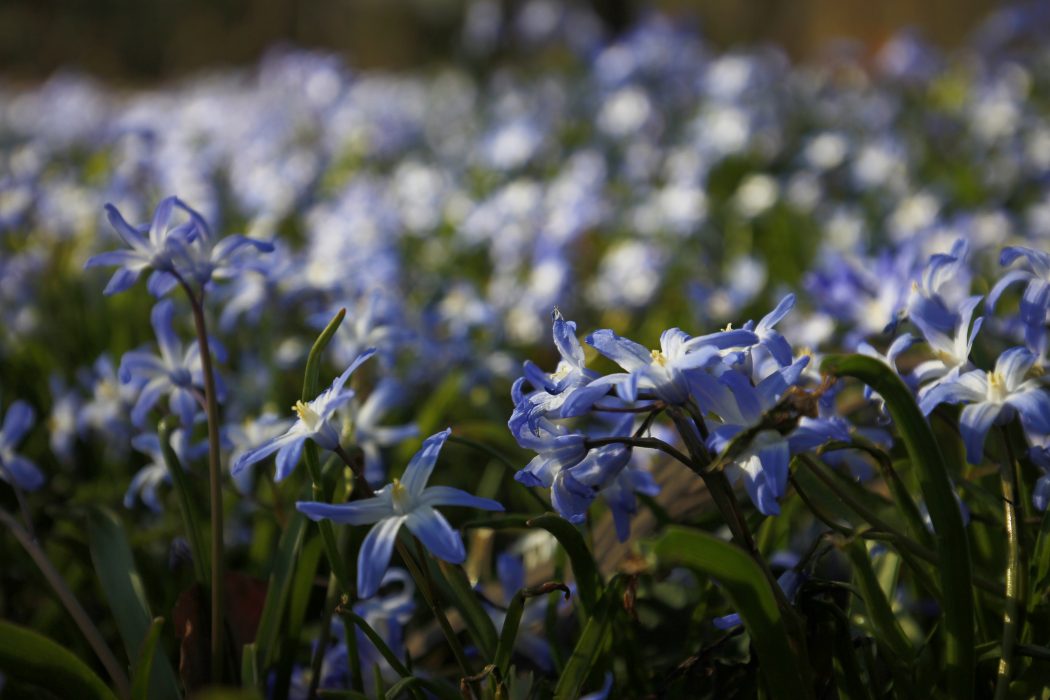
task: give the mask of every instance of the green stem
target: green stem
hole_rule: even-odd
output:
[[[176,275],[187,295],[192,309],[204,381],[209,447],[209,472],[211,516],[211,675],[213,682],[219,682],[223,675],[224,624],[223,619],[224,551],[222,485],[220,442],[220,422],[214,375],[203,306],[203,288],[199,298],[181,276]]]
[[[1008,696],[1010,681],[1014,671],[1014,656],[1023,619],[1027,594],[1027,561],[1022,524],[1017,501],[1019,494],[1019,468],[1011,440],[1004,429],[1002,433],[1008,456],[1008,463],[1001,466],[1001,483],[1004,505],[1004,524],[1007,537],[1008,551],[1005,584],[1006,603],[1004,609],[1001,655],[997,673],[995,700],[1004,700]]]
[[[124,669],[104,640],[101,634],[46,554],[29,532],[18,523],[16,519],[4,510],[0,510],[0,522],[8,528],[33,560],[83,634],[111,678],[120,697],[126,699],[130,697],[130,684]]]
[[[162,456],[173,483],[191,550],[195,575],[198,582],[206,587],[209,583],[208,571],[205,561],[206,552],[197,521],[198,514],[190,493],[190,486],[182,465],[170,442],[171,434],[176,427],[178,419],[172,415],[160,420],[158,434]]]
[[[398,552],[423,595],[426,602],[432,613],[437,620],[459,666],[463,677],[469,677],[473,675],[469,661],[462,646],[441,605],[425,559],[425,555],[417,541],[417,546],[423,559],[418,562],[403,541],[399,538],[396,542]]]

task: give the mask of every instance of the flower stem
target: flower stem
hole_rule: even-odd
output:
[[[29,532],[18,523],[16,519],[4,510],[0,510],[0,520],[12,533],[33,560],[85,637],[113,681],[119,696],[125,699],[130,698],[130,684],[122,665],[105,642],[101,634],[46,554]]]
[[[1008,696],[1010,681],[1014,671],[1014,657],[1023,620],[1027,595],[1027,559],[1017,498],[1019,497],[1019,467],[1009,434],[1003,429],[1002,434],[1009,461],[1001,466],[1001,483],[1004,505],[1004,522],[1008,546],[1005,586],[1006,601],[1004,611],[1000,661],[998,667],[994,700],[1003,700]]]
[[[224,636],[223,613],[224,553],[222,484],[220,445],[220,428],[218,402],[203,305],[203,289],[199,298],[182,277],[177,278],[187,295],[192,309],[204,382],[209,448],[209,470],[211,518],[211,675],[213,682],[219,682],[223,675],[223,640]]]
[[[418,561],[402,540],[398,537],[396,544],[398,552],[423,595],[432,613],[438,622],[464,677],[470,677],[472,673],[471,667],[464,650],[444,611],[441,606],[426,560],[426,556],[417,540],[417,546],[422,560]]]

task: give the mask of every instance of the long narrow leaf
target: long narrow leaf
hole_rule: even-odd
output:
[[[88,537],[91,557],[104,594],[112,611],[129,659],[135,659],[145,641],[153,619],[124,529],[118,517],[109,510],[96,507],[88,511]],[[173,669],[165,656],[161,655],[154,663],[149,687],[151,698],[179,698],[179,692]]]
[[[538,527],[546,530],[555,537],[565,550],[569,557],[576,583],[581,605],[585,614],[589,614],[593,611],[600,592],[600,577],[593,557],[578,529],[565,519],[553,514],[547,514],[528,520],[528,527]]]
[[[673,526],[651,544],[651,551],[662,566],[682,565],[702,571],[718,580],[730,601],[742,618],[758,656],[760,671],[763,675],[771,697],[794,698],[812,697],[812,689],[805,679],[806,662],[793,647],[789,639],[781,613],[768,580],[755,562],[740,548],[701,531]]]
[[[479,649],[484,659],[489,660],[493,658],[497,645],[497,631],[491,619],[481,604],[477,595],[462,569],[458,566],[440,562],[437,567],[429,557],[426,564],[439,584],[443,581],[447,584],[445,588],[452,602],[462,615],[472,638]]]
[[[589,676],[602,653],[611,627],[611,616],[614,610],[615,586],[611,584],[602,598],[587,619],[577,643],[560,675],[554,691],[554,700],[574,700],[580,697],[584,684]]]
[[[157,644],[164,622],[164,618],[158,617],[153,620],[132,671],[132,677],[131,700],[150,700],[150,680]]]
[[[851,376],[871,386],[884,400],[896,427],[914,464],[935,532],[935,542],[939,557],[939,570],[944,600],[946,647],[945,661],[949,695],[960,700],[969,700],[974,694],[975,653],[973,576],[968,542],[961,513],[954,493],[948,471],[937,441],[925,417],[919,409],[910,391],[888,365],[874,358],[858,355],[827,357],[822,366],[823,371],[836,376]]]
[[[279,542],[277,552],[269,579],[267,594],[257,631],[255,643],[259,669],[264,671],[272,663],[272,655],[277,644],[281,624],[288,601],[295,572],[295,565],[308,523],[307,518],[297,511],[291,518]]]
[[[61,698],[76,698],[84,700],[116,700],[116,696],[96,674],[76,656],[49,639],[35,632],[0,620],[0,672],[11,678],[44,688]]]

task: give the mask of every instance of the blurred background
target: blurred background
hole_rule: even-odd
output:
[[[59,68],[76,68],[117,82],[140,83],[184,75],[204,68],[255,64],[268,47],[283,43],[338,52],[357,68],[406,68],[450,59],[455,52],[464,26],[480,15],[498,15],[507,25],[521,20],[521,0],[473,2],[461,0],[96,0],[1,0],[0,5],[0,73],[9,79],[32,81],[45,78]],[[805,59],[820,54],[832,39],[855,39],[868,51],[875,51],[900,27],[914,27],[933,43],[949,48],[963,42],[982,17],[998,4],[992,0],[771,0],[660,0],[652,3],[639,0],[579,0],[596,11],[608,35],[616,35],[638,17],[656,9],[699,29],[701,34],[719,48],[769,42],[782,46],[794,59]],[[533,2],[529,13],[543,15]],[[544,21],[541,15],[526,20]]]

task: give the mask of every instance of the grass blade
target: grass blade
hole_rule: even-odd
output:
[[[546,530],[557,539],[568,555],[576,582],[580,602],[585,614],[593,612],[600,592],[601,582],[595,561],[579,530],[568,521],[554,514],[546,514],[529,520],[526,525],[533,528],[539,527]]]
[[[122,523],[113,512],[103,508],[90,508],[88,515],[88,538],[92,561],[102,589],[112,611],[129,659],[136,658],[147,637],[153,618]],[[179,698],[179,688],[173,669],[166,657],[162,655],[154,663],[149,685],[151,698]]]
[[[150,700],[150,682],[157,643],[164,623],[164,618],[158,617],[153,620],[132,671],[132,677],[131,700]]]
[[[851,376],[867,384],[883,398],[915,468],[935,533],[934,540],[939,555],[939,570],[943,594],[946,642],[945,664],[950,696],[959,700],[969,700],[974,695],[975,654],[973,574],[968,540],[947,467],[934,434],[908,388],[886,364],[876,359],[860,355],[835,355],[824,359],[821,370],[835,376]]]
[[[758,656],[760,669],[771,697],[791,698],[812,697],[812,689],[805,678],[806,661],[792,646],[779,608],[768,581],[759,566],[740,548],[701,531],[672,526],[648,547],[661,566],[681,565],[699,570],[717,579],[744,623]]]

